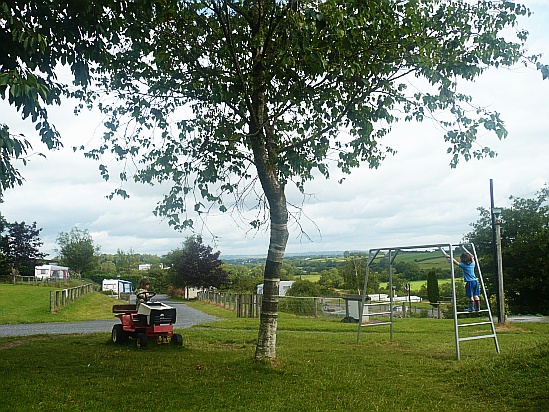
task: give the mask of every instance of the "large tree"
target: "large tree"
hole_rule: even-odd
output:
[[[502,208],[501,221],[502,256],[504,280],[504,293],[506,302],[511,313],[520,314],[540,314],[549,315],[549,261],[547,257],[549,253],[549,187],[545,186],[531,199],[511,197],[512,203],[511,208]],[[472,225],[474,230],[466,236],[466,240],[475,243],[479,257],[483,273],[492,274],[492,276],[485,276],[486,281],[491,290],[495,291],[493,278],[493,264],[491,218],[490,211],[479,207],[480,219]]]
[[[459,82],[473,80],[491,66],[511,66],[523,58],[523,44],[527,33],[517,29],[515,40],[503,37],[515,28],[519,17],[530,12],[525,7],[505,1],[425,0],[324,0],[320,1],[272,0],[165,0],[154,2],[136,2],[134,8],[121,9],[120,41],[105,66],[101,86],[115,98],[100,100],[100,108],[110,114],[103,144],[87,155],[98,158],[110,150],[119,160],[135,158],[134,180],[146,183],[172,182],[172,186],[156,210],[178,229],[189,227],[213,209],[223,212],[246,210],[246,195],[257,201],[257,214],[248,221],[254,229],[265,223],[270,225],[270,240],[264,272],[264,291],[255,359],[275,358],[278,311],[278,286],[288,235],[289,208],[285,192],[289,183],[303,190],[306,182],[320,175],[328,178],[330,166],[347,173],[363,164],[375,169],[392,149],[381,142],[397,119],[421,121],[435,116],[444,129],[452,166],[461,158],[493,156],[491,149],[475,144],[476,134],[483,130],[493,131],[501,139],[507,133],[498,114],[473,106],[470,97],[459,92]],[[423,86],[409,92],[407,86],[419,79]],[[109,178],[109,168],[101,166],[103,177]],[[123,179],[132,175],[127,168],[119,175]],[[548,67],[539,65],[546,77]],[[124,189],[115,190],[126,197]]]
[[[204,245],[200,236],[191,236],[186,239],[181,249],[177,249],[169,253],[164,260],[171,268],[171,281],[175,287],[190,287],[205,288],[214,287],[218,288],[227,282],[228,274],[223,267],[223,262],[219,259],[220,251],[214,252],[211,246]]]
[[[92,237],[87,229],[81,229],[75,227],[69,232],[60,232],[57,237],[56,241],[59,246],[58,255],[62,263],[69,267],[73,271],[80,274],[87,274],[97,267],[100,247],[95,245]]]
[[[46,255],[39,250],[43,243],[39,236],[42,229],[37,227],[37,223],[33,222],[30,226],[23,222],[5,223],[4,227],[0,234],[0,246],[2,249],[0,253],[4,256],[3,263],[16,271],[19,275],[26,276],[34,276],[34,268]],[[0,220],[4,219],[0,215]],[[5,231],[5,235],[1,233]]]

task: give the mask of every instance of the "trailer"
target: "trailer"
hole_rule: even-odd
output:
[[[280,281],[279,284],[279,296],[285,296],[287,291],[290,289],[294,282],[295,281]],[[264,286],[264,284],[260,284],[256,286],[256,293],[259,294],[263,294]]]
[[[43,265],[35,267],[35,278],[38,280],[65,280],[70,279],[70,275],[68,267],[54,265]]]
[[[133,290],[132,282],[124,280],[118,279],[103,279],[102,284],[102,291],[112,291],[113,295],[117,295],[118,297],[122,294],[130,295]]]

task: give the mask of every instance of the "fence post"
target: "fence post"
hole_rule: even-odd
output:
[[[252,296],[251,294],[247,296],[248,301],[248,305],[249,311],[248,316],[249,318],[253,318],[254,316],[253,297],[253,294]]]
[[[53,312],[55,311],[55,307],[54,302],[55,304],[55,299],[54,297],[55,291],[50,291],[50,312],[54,313]]]

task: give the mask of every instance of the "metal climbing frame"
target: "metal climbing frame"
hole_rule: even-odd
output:
[[[459,246],[474,256],[476,262],[478,262],[475,246],[471,243],[467,243],[455,245],[448,243],[443,244],[438,244],[370,249],[367,262],[362,297],[362,303],[359,308],[359,317],[357,337],[357,344],[360,340],[361,332],[363,326],[368,326],[389,325],[390,331],[390,339],[393,339],[393,300],[392,265],[399,252],[403,250],[426,249],[439,249],[444,255],[448,254],[450,257],[451,279],[452,287],[452,299],[454,318],[456,357],[458,361],[460,358],[460,348],[459,344],[461,341],[472,340],[487,338],[493,338],[497,354],[500,350],[487,294],[482,275],[481,270],[478,264],[475,265],[479,276],[483,296],[486,307],[478,312],[488,314],[489,321],[471,322],[458,322],[458,316],[465,314],[470,315],[469,311],[458,311],[457,306],[454,264],[452,263],[454,258],[453,252],[455,247]],[[385,252],[388,257],[389,287],[389,296],[390,310],[387,312],[377,312],[364,314],[364,309],[378,304],[369,303],[369,298],[367,294],[367,288],[370,266],[380,252]],[[491,333],[483,335],[477,335],[464,337],[460,337],[460,328],[481,325],[491,325]],[[362,320],[364,316],[386,315],[389,314],[389,321],[372,323],[364,325]],[[447,247],[448,253],[444,252]]]

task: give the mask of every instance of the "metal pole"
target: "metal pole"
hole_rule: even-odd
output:
[[[490,211],[491,215],[492,235],[493,254],[494,264],[494,275],[493,275],[495,287],[497,307],[498,307],[498,322],[502,323],[501,322],[501,316],[499,312],[500,304],[499,283],[498,272],[499,274],[498,260],[497,238],[496,231],[496,220],[495,215],[493,211],[495,206],[494,205],[493,180],[494,179],[490,179],[490,193],[491,207]],[[476,264],[480,264],[477,261]]]
[[[392,263],[392,250],[389,249],[389,284],[390,306],[390,340],[392,340],[393,336],[393,291],[392,272],[392,267],[391,269]]]
[[[460,360],[459,336],[458,327],[458,321],[456,296],[455,281],[455,276],[453,260],[454,258],[453,252],[453,248],[452,244],[448,244],[449,249],[450,259],[449,258],[451,276],[452,290],[452,296],[454,319],[455,344],[456,350],[456,356],[457,360]]]

